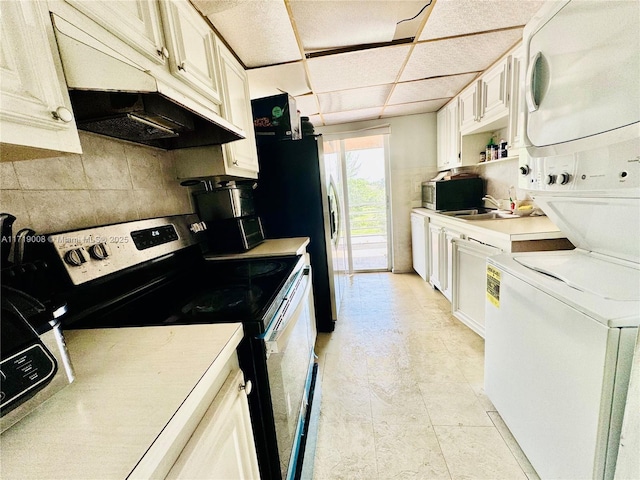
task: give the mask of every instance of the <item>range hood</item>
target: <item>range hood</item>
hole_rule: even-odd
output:
[[[245,138],[245,132],[229,122],[208,107],[188,97],[121,54],[71,24],[57,15],[52,14],[54,29],[76,122],[78,129],[169,150],[173,149],[222,144]]]

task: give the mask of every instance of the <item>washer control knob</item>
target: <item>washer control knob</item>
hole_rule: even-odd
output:
[[[78,267],[87,261],[86,260],[82,251],[79,247],[78,249],[74,249],[67,251],[64,255],[64,261],[69,265],[74,267]]]
[[[561,185],[565,185],[568,183],[569,183],[571,176],[569,173],[565,172],[564,172],[560,174],[559,178],[559,182]]]
[[[96,260],[103,260],[109,256],[109,254],[104,243],[98,243],[89,247],[89,253],[91,257]]]
[[[519,168],[520,174],[524,176],[528,175],[531,171],[530,167],[528,165],[524,165],[520,167]]]
[[[556,175],[550,174],[546,176],[546,184],[548,185],[552,185],[556,183]]]

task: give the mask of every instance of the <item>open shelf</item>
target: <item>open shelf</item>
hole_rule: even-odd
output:
[[[516,160],[520,157],[518,156],[507,156],[509,157],[501,158],[496,160],[492,160],[483,162],[480,162],[475,165],[479,166],[484,166],[488,164],[492,164],[504,162],[512,160]]]

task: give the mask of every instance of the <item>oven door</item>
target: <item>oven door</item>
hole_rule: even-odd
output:
[[[264,336],[267,358],[267,365],[282,478],[287,479],[294,478],[298,464],[302,459],[301,453],[304,448],[302,441],[305,436],[305,419],[312,392],[310,390],[315,355],[313,350],[316,334],[310,269],[306,269],[295,284],[270,324]]]

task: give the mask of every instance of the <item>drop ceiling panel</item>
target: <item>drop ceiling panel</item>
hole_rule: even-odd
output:
[[[260,98],[286,92],[294,96],[304,95],[311,92],[302,62],[265,67],[247,70],[249,81],[251,99]]]
[[[417,44],[400,79],[402,82],[446,75],[483,71],[510,49],[522,38],[522,28],[516,29],[427,42]]]
[[[318,94],[321,111],[324,113],[331,113],[341,111],[356,110],[373,107],[379,107],[384,105],[391,91],[392,84],[375,86],[329,93]]]
[[[326,114],[323,117],[326,125],[330,125],[375,119],[379,117],[382,111],[381,107],[376,108],[372,108],[360,110]]]
[[[313,94],[306,95],[295,97],[297,109],[299,110],[302,116],[308,116],[310,117],[319,113],[318,105],[316,98]]]
[[[425,1],[394,0],[388,1],[382,0],[369,2],[365,1],[323,1],[291,0],[290,4],[292,13],[304,48],[306,52],[333,49],[348,46],[382,42],[388,42],[394,39],[397,22],[414,17],[425,5]]]
[[[478,75],[474,73],[468,74],[456,75],[401,83],[397,84],[389,101],[389,104],[399,104],[434,99],[440,99],[448,97],[452,97],[456,95]]]
[[[433,100],[397,105],[392,105],[385,108],[382,115],[382,118],[398,116],[437,112],[441,108],[451,99],[449,97],[444,99]]]
[[[301,56],[284,2],[278,1],[251,1],[233,0],[229,1],[209,0],[193,0],[194,4],[212,23],[242,61],[248,68],[300,60]]]
[[[371,49],[335,55],[312,58],[307,61],[310,74],[311,84],[316,93],[336,91],[368,86],[388,84],[394,82],[404,62],[410,47],[406,45]]]
[[[516,26],[522,26],[526,24],[545,2],[541,0],[437,0],[419,39],[424,40],[468,34]]]

